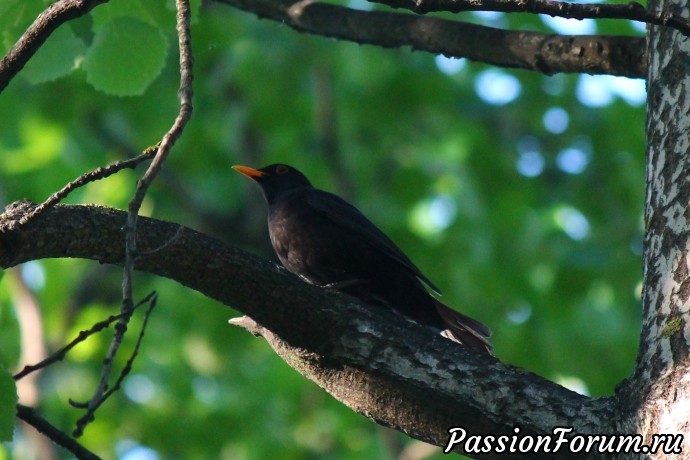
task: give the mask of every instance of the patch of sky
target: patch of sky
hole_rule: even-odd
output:
[[[480,73],[475,80],[475,90],[478,96],[488,104],[502,106],[514,101],[521,93],[522,87],[518,79],[514,76],[496,69],[490,69]]]
[[[587,237],[590,232],[590,224],[586,217],[577,209],[571,206],[561,206],[556,208],[553,215],[554,223],[568,236],[572,239],[578,241]]]
[[[564,172],[575,175],[584,172],[589,163],[591,155],[591,142],[586,138],[582,137],[571,145],[558,152],[556,159],[556,163],[559,169]]]
[[[518,156],[516,162],[516,168],[518,173],[526,177],[537,177],[544,171],[545,165],[545,159],[542,153],[541,153],[539,141],[535,138],[530,136],[525,136],[519,140],[517,144]]]
[[[542,121],[546,130],[553,134],[561,134],[566,131],[569,125],[570,119],[567,111],[560,107],[550,107],[544,114]]]
[[[465,68],[466,64],[466,59],[460,58],[447,57],[442,55],[437,55],[435,58],[435,63],[437,67],[443,74],[448,75],[454,75],[459,73]]]
[[[588,107],[597,108],[609,105],[613,102],[616,96],[624,100],[628,105],[636,107],[643,105],[646,101],[646,88],[644,80],[640,79],[633,79],[608,75],[592,75],[582,74],[578,79],[576,90],[576,96],[580,103]]]

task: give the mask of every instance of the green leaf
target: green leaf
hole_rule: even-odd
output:
[[[14,421],[16,413],[16,405],[18,400],[16,386],[15,382],[11,374],[5,368],[0,368],[0,442],[11,441],[14,427]]]
[[[86,54],[84,65],[84,69],[87,73],[87,80],[94,88],[109,94],[121,96],[130,96],[141,95],[161,72],[164,66],[168,48],[168,41],[158,28],[147,23],[131,18],[119,17],[104,25],[101,29],[97,30],[94,42]]]
[[[22,71],[21,75],[31,83],[36,84],[54,80],[68,74],[77,67],[79,60],[86,51],[86,47],[83,41],[75,35],[69,27],[64,25],[58,28],[30,60]]]
[[[40,12],[45,8],[45,4],[40,0],[0,0],[0,35],[2,38],[2,53],[6,52],[19,38]]]
[[[152,2],[137,0],[121,0],[116,2],[111,2],[93,10],[91,14],[93,21],[93,27],[95,31],[107,25],[114,20],[120,18],[125,18],[138,19],[152,25],[156,25],[155,16],[151,14],[152,11],[165,10],[159,2]],[[151,3],[153,3],[153,8],[151,8]]]

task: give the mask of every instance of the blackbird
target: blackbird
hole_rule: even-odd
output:
[[[492,354],[492,346],[487,338],[492,334],[487,326],[446,306],[429,293],[423,283],[439,295],[439,290],[413,263],[400,248],[356,208],[335,194],[316,189],[300,171],[288,165],[275,164],[259,169],[242,166],[232,166],[236,170],[254,180],[260,187],[268,204],[268,226],[271,243],[283,265],[308,283],[345,292],[369,303],[383,304],[421,324],[434,328],[453,341]]]

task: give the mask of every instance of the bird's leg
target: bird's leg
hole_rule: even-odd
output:
[[[332,289],[355,297],[366,303],[379,303],[374,292],[372,290],[373,287],[371,281],[362,279],[350,279],[326,284],[321,286],[327,289]]]
[[[354,286],[358,286],[367,283],[367,281],[359,279],[352,279],[330,283],[325,284],[320,286],[327,289],[342,290]]]

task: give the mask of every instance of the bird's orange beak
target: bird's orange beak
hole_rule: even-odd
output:
[[[259,170],[250,167],[239,165],[235,165],[231,168],[253,179],[259,178],[265,175],[265,173]]]

